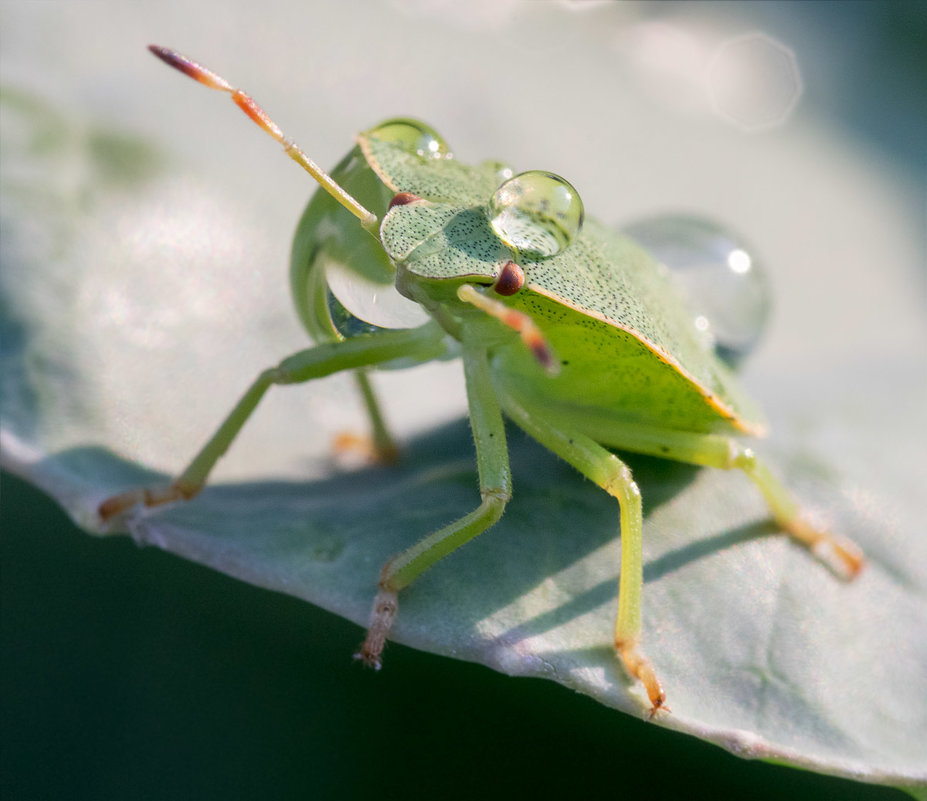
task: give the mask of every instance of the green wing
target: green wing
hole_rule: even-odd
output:
[[[636,381],[641,415],[665,416],[655,407],[666,399],[676,397],[680,402],[686,393],[674,393],[662,385],[668,381],[679,385],[678,377],[686,379],[700,398],[701,411],[692,406],[692,417],[705,418],[698,427],[706,426],[713,418],[719,423],[730,422],[734,428],[757,434],[764,429],[764,418],[758,407],[744,392],[733,373],[723,364],[697,332],[692,317],[663,268],[635,242],[589,218],[580,237],[564,252],[548,259],[519,262],[526,273],[529,292],[516,294],[517,304],[528,313],[550,322],[543,327],[561,326],[576,331],[564,343],[573,356],[581,356],[583,350],[596,349],[599,368],[601,372],[601,349],[614,345],[616,353],[621,353],[623,369],[605,370],[612,379],[596,381],[602,392],[609,392],[608,383],[613,383],[615,394],[626,395]],[[637,349],[627,336],[614,337],[615,327],[635,338],[646,350]],[[569,343],[584,340],[582,347]]]

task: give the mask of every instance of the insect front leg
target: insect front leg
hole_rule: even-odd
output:
[[[296,384],[349,369],[374,365],[402,357],[425,361],[439,356],[444,347],[443,335],[435,325],[430,324],[420,328],[387,332],[340,342],[323,344],[297,353],[281,361],[277,366],[263,371],[253,382],[211,438],[176,480],[164,487],[132,489],[101,502],[98,512],[102,520],[108,520],[140,503],[150,506],[191,498],[202,489],[212,469],[231,444],[268,389],[275,384]]]
[[[391,559],[383,567],[366,637],[356,658],[377,669],[381,666],[381,655],[398,608],[397,594],[422,573],[441,559],[483,532],[499,520],[511,495],[511,477],[505,433],[500,407],[490,380],[486,349],[469,342],[465,333],[463,355],[470,420],[475,443],[481,498],[481,503],[475,510],[426,537],[410,548]]]
[[[661,709],[667,710],[663,688],[650,662],[640,649],[641,629],[641,601],[643,582],[642,529],[642,507],[640,493],[628,467],[616,456],[584,434],[567,425],[553,423],[534,407],[526,408],[507,395],[502,397],[505,412],[532,437],[572,465],[580,472],[618,500],[620,505],[621,560],[620,567],[618,606],[614,632],[614,646],[628,672],[643,683],[651,704],[651,717]]]

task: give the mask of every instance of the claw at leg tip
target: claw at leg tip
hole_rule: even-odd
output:
[[[649,714],[649,719],[652,720],[660,713],[670,713],[671,709],[665,704],[665,694],[656,701],[652,701],[652,705]]]
[[[98,516],[102,522],[108,522],[119,515],[125,512],[142,500],[138,491],[127,491],[103,500],[98,506],[97,511]]]
[[[382,668],[382,663],[379,657],[367,652],[363,648],[352,656],[354,660],[362,662],[365,667],[373,669],[374,671],[378,671]]]
[[[844,541],[830,540],[822,540],[812,545],[812,550],[815,556],[844,578],[851,581],[858,577],[867,564],[862,551],[855,544]]]

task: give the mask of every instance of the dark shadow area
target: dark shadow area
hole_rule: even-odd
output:
[[[645,564],[644,569],[644,583],[657,580],[683,567],[689,563],[742,542],[779,532],[773,523],[760,523],[743,526],[693,543]],[[614,601],[617,591],[616,581],[608,580],[599,583],[556,608],[506,632],[505,637],[506,642],[516,642],[533,637],[560,626],[574,618],[592,611],[600,606]],[[612,648],[603,646],[600,653],[604,660],[613,660]]]
[[[299,557],[322,548],[335,554],[352,541],[369,548],[379,564],[396,551],[383,548],[382,541],[391,536],[401,550],[438,527],[474,508],[479,501],[474,449],[467,421],[460,420],[427,432],[404,443],[402,458],[397,465],[377,465],[338,473],[321,480],[252,482],[208,486],[195,500],[152,511],[156,518],[194,533],[253,530],[265,546],[287,548]],[[471,586],[462,590],[476,599],[466,612],[474,624],[615,537],[619,527],[619,503],[513,426],[507,427],[515,494],[501,522],[477,541],[491,559],[509,562],[504,582],[482,586],[478,576],[457,576],[458,560],[471,552],[472,544],[449,557],[441,581]],[[77,448],[54,456],[53,471],[78,476],[92,490],[110,486],[112,492],[135,486],[160,486],[171,480],[96,448]],[[648,457],[622,454],[634,473],[643,495],[645,518],[685,488],[698,473],[698,468]],[[548,623],[554,626],[616,594],[615,582],[607,582],[560,608]],[[738,536],[712,538],[659,568],[658,575],[731,544]],[[245,538],[245,547],[263,547]],[[371,572],[371,589],[377,577]]]
[[[761,521],[741,526],[706,538],[700,539],[666,554],[644,565],[644,582],[654,581],[680,569],[688,564],[741,543],[767,536],[778,534],[785,536],[772,521]]]
[[[212,561],[212,554],[239,548],[242,561],[263,558],[262,549],[287,551],[295,561],[325,561],[343,577],[350,566],[337,562],[345,549],[356,544],[370,554],[369,577],[372,597],[376,581],[375,566],[478,503],[473,445],[467,421],[459,420],[405,441],[399,464],[338,472],[322,480],[254,482],[208,486],[196,500],[153,511],[155,519],[191,532],[190,541],[208,542],[180,550],[189,557],[235,576],[236,570]],[[507,427],[515,494],[501,522],[473,544],[467,545],[431,570],[442,572],[435,581],[449,597],[466,597],[467,605],[454,613],[473,626],[613,539],[618,562],[619,503],[513,426]],[[54,456],[55,470],[86,477],[90,488],[111,486],[113,492],[132,486],[158,486],[171,480],[96,448],[78,448]],[[621,454],[631,468],[643,494],[645,519],[683,490],[696,478],[700,468],[645,456]],[[691,542],[644,565],[644,582],[656,580],[691,563],[742,542],[778,531],[773,524],[758,522]],[[566,603],[506,633],[507,642],[538,635],[615,599],[618,582],[608,579],[583,590]],[[480,559],[504,563],[504,581],[489,581],[479,573],[480,560],[468,561],[476,547],[483,549]],[[298,575],[289,582],[271,581],[269,586],[285,586],[297,596],[305,583]],[[239,530],[256,532],[241,537]]]

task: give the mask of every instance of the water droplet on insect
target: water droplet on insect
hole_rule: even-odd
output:
[[[643,246],[659,261],[666,265],[692,311],[695,327],[706,336],[720,358],[732,366],[737,366],[754,348],[762,334],[769,316],[771,301],[768,281],[751,248],[737,235],[711,221],[688,216],[665,216],[640,221],[623,228],[623,232]]]
[[[326,295],[329,314],[332,324],[337,332],[346,339],[351,339],[359,336],[377,333],[386,330],[362,320],[348,311],[333,293],[328,288]]]
[[[496,160],[489,159],[482,162],[481,166],[485,168],[494,170],[496,179],[500,184],[514,176],[514,170],[506,163]]]
[[[490,223],[498,236],[512,248],[533,256],[550,257],[564,250],[580,232],[584,215],[583,204],[575,188],[564,179],[550,172],[528,170],[507,180],[496,190],[489,203]]]
[[[427,322],[430,318],[420,305],[399,294],[393,283],[384,284],[367,278],[338,259],[328,258],[324,265],[325,274],[329,297],[329,312],[335,328],[344,336],[348,338],[382,329],[411,328]]]
[[[381,140],[397,144],[412,152],[424,158],[453,158],[452,154],[446,141],[430,126],[418,120],[407,118],[396,118],[385,121],[370,131],[370,135]]]

